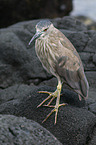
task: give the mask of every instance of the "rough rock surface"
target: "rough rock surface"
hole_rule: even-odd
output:
[[[36,55],[34,47],[34,43],[29,46],[28,47],[28,43],[35,32],[35,25],[39,20],[30,21],[18,23],[11,26],[5,29],[0,29],[0,114],[10,114],[18,116],[26,117],[26,118],[34,120],[39,123],[43,126],[53,134],[62,144],[67,145],[65,144],[72,145],[70,144],[77,145],[91,145],[91,143],[96,142],[96,83],[96,62],[95,58],[96,54],[96,31],[91,30],[87,30],[87,27],[77,20],[71,17],[64,17],[63,19],[59,18],[51,20],[55,26],[67,36],[73,44],[79,53],[84,65],[86,75],[88,79],[90,87],[89,94],[89,99],[85,101],[83,100],[80,102],[77,95],[71,91],[67,90],[68,86],[64,86],[65,89],[62,90],[61,102],[66,102],[70,105],[59,108],[58,120],[57,125],[54,126],[54,114],[43,124],[41,124],[42,121],[45,117],[50,111],[50,108],[41,107],[37,109],[36,106],[48,95],[42,94],[38,94],[37,91],[40,90],[52,90],[52,91],[56,89],[57,80],[51,75],[46,72],[43,68]]]
[[[66,89],[64,90],[62,90],[61,103],[66,102],[64,103],[68,103],[68,107],[67,105],[64,107],[60,107],[58,116],[58,120],[56,125],[54,125],[54,114],[52,114],[48,120],[44,123],[42,124],[43,119],[45,118],[47,114],[51,111],[51,108],[42,107],[38,108],[37,107],[37,106],[43,99],[47,97],[47,95],[45,94],[39,94],[38,91],[42,90],[46,90],[54,91],[55,89],[54,87],[50,87],[44,86],[46,87],[40,87],[36,88],[32,91],[31,92],[31,87],[30,85],[30,90],[27,86],[26,93],[22,91],[20,95],[18,96],[20,97],[22,98],[21,100],[16,99],[8,100],[4,102],[0,105],[0,113],[3,114],[13,114],[17,116],[23,116],[29,119],[34,120],[39,123],[48,130],[64,145],[68,144],[69,145],[74,144],[72,145],[77,145],[89,143],[87,139],[91,140],[90,139],[96,123],[96,116],[85,108],[85,100],[79,101],[77,94],[70,91]],[[20,88],[24,88],[24,86],[18,86],[17,92],[17,96],[19,93]],[[14,94],[15,90],[16,89],[13,89],[12,94]],[[17,86],[14,86],[14,88],[17,88]],[[7,91],[9,89],[8,87]],[[10,96],[10,94],[7,95]],[[55,104],[55,102],[52,103]],[[22,97],[23,96],[24,96],[23,98]]]
[[[40,144],[45,145],[50,145],[50,144],[54,145],[54,144],[58,145],[62,145],[51,133],[34,121],[26,119],[27,118],[22,117],[18,117],[10,115],[0,115],[0,145],[18,145],[16,144],[21,145],[42,145]]]
[[[3,27],[5,27],[15,23],[19,21],[22,21],[31,19],[48,18],[62,17],[69,14],[71,12],[72,8],[72,0],[46,0],[46,3],[45,0],[21,0],[23,1],[15,0],[16,1],[10,0],[0,0],[0,28]]]

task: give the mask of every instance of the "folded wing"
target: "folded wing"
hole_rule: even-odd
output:
[[[88,92],[89,86],[85,75],[84,72],[82,64],[80,64],[82,65],[78,64],[78,68],[76,62],[75,63],[73,59],[73,61],[69,58],[66,56],[62,56],[64,57],[59,58],[57,63],[55,67],[56,67],[56,71],[58,75],[62,78],[65,83],[69,86],[76,92],[81,96],[85,98],[89,97],[88,96]],[[75,68],[74,64],[75,65],[76,63],[76,70]],[[71,64],[71,69],[70,67]]]

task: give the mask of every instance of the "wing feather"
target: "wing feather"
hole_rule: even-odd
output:
[[[81,95],[83,97],[86,98],[88,95],[88,91],[89,87],[86,77],[84,73],[84,71],[83,67],[82,62],[79,55],[76,50],[72,44],[67,38],[64,34],[57,29],[55,27],[56,31],[52,31],[54,32],[50,34],[49,41],[53,49],[53,52],[57,59],[55,63],[55,69],[54,69],[59,77],[63,78],[63,81],[70,86],[73,90],[79,94],[79,99]]]
[[[63,81],[67,84],[69,85],[67,86],[69,86],[76,92],[80,95],[85,98],[88,97],[88,91],[89,87],[86,77],[84,73],[84,69],[83,71],[82,66],[79,66],[78,70],[73,70],[73,71],[69,69],[66,69],[66,66],[66,62],[68,66],[67,59],[65,63],[64,63],[65,65],[61,66],[60,66],[58,62],[55,67],[57,75],[58,74],[62,79],[63,77]],[[64,59],[61,60],[64,61]]]

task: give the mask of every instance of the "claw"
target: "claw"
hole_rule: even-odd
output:
[[[38,109],[43,103],[44,105],[44,101],[45,102],[52,97],[51,96],[50,94],[46,99],[41,102],[37,107]]]
[[[56,110],[55,109],[51,110],[51,111],[47,116],[42,122],[43,123],[48,119],[51,114]]]
[[[54,108],[54,106],[52,105],[48,106],[50,105],[42,105],[46,107],[50,107]]]
[[[61,106],[69,105],[66,103],[61,103],[63,104],[59,104],[59,108]]]
[[[38,91],[38,93],[40,93],[51,94],[51,92],[45,91]]]
[[[55,96],[53,96],[53,97],[49,102],[47,105],[49,106],[51,103],[55,98]]]
[[[58,109],[57,108],[55,116],[55,120],[54,124],[56,124],[57,120]]]
[[[38,108],[48,100],[49,99],[52,97],[53,97],[49,102],[47,105],[48,107],[55,98],[56,96],[54,91],[54,93],[46,91],[40,91],[37,93],[45,93],[46,95],[46,93],[50,95],[38,105],[37,108]],[[45,105],[43,105],[43,106],[44,106]]]

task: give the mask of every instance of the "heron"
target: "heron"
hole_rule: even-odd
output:
[[[67,37],[60,31],[56,28],[54,26],[52,22],[48,20],[42,20],[36,24],[36,32],[34,36],[31,39],[29,43],[29,46],[35,39],[35,50],[37,55],[45,70],[57,78],[58,82],[58,84],[56,90],[53,92],[43,91],[39,91],[39,93],[47,93],[48,95],[48,97],[41,102],[37,107],[39,107],[42,105],[46,106],[49,107],[53,107],[53,109],[51,111],[43,121],[43,122],[47,120],[52,113],[55,112],[55,120],[54,124],[58,123],[57,122],[57,117],[58,111],[60,106],[64,106],[67,104],[65,103],[60,104],[60,99],[61,91],[63,83],[67,84],[71,89],[77,93],[80,100],[83,98],[85,99],[88,98],[88,94],[89,86],[87,79],[84,72],[84,68],[82,62],[78,53],[73,45]],[[51,105],[51,103],[56,97],[56,103],[55,105]],[[45,105],[44,104],[48,99],[50,101]]]

